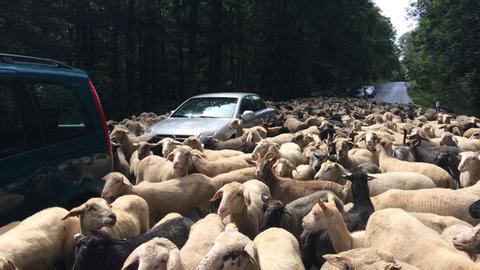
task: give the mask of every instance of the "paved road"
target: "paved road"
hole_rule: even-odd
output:
[[[407,87],[407,82],[390,82],[392,83],[387,83],[379,85],[376,85],[377,94],[373,100],[378,101],[392,103],[399,103],[403,104],[414,103],[408,94]]]

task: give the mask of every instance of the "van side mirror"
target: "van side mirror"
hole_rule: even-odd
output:
[[[254,119],[255,117],[255,113],[253,111],[247,110],[243,112],[242,117],[241,115],[242,120],[246,121],[250,121]]]

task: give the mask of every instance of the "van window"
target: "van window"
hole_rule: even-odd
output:
[[[32,91],[37,107],[44,132],[45,141],[48,145],[88,134],[95,132],[83,105],[71,86],[67,85],[41,81],[28,81]]]
[[[37,134],[38,130],[38,125],[33,104],[27,88],[24,82],[20,80],[10,80],[0,79],[0,127],[2,142],[0,145],[0,159],[32,149],[41,146],[42,142],[42,138]]]
[[[256,111],[255,106],[252,99],[252,96],[248,96],[243,98],[240,109],[242,115],[246,110],[249,110],[254,112]]]
[[[255,111],[257,111],[265,109],[267,107],[264,101],[258,96],[252,96],[252,99],[255,107]]]

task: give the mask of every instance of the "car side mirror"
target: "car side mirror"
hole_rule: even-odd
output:
[[[243,112],[242,117],[241,115],[242,120],[247,121],[253,120],[255,117],[255,113],[253,111],[247,110]]]

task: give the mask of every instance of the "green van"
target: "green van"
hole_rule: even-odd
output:
[[[20,220],[46,207],[55,206],[70,208],[81,203],[90,197],[99,195],[103,186],[101,178],[112,170],[112,150],[103,110],[95,89],[86,72],[53,60],[8,54],[0,54],[0,227],[12,221]]]

